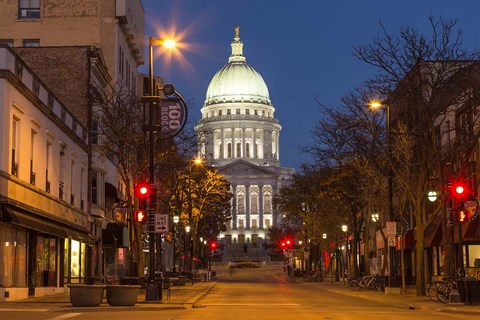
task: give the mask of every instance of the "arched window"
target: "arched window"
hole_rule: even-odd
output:
[[[246,153],[245,157],[248,158],[250,158],[250,143],[246,143]]]
[[[227,158],[232,158],[232,143],[229,142],[227,145]]]
[[[239,142],[237,142],[236,147],[236,157],[239,158],[241,157],[241,143]]]

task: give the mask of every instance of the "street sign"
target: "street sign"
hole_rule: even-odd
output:
[[[168,218],[168,214],[155,214],[155,233],[164,233],[168,231],[169,229]]]
[[[388,235],[396,235],[397,233],[397,223],[395,221],[391,222],[389,221],[386,226],[387,228],[386,232],[387,234]]]
[[[387,234],[387,238],[388,246],[391,247],[395,247],[396,245],[396,235],[393,235],[389,234],[388,236]]]

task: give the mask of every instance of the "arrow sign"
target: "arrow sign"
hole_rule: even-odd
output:
[[[168,219],[168,214],[155,214],[155,233],[164,233],[168,231],[169,230]]]

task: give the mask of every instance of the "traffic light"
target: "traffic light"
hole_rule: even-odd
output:
[[[139,210],[135,212],[134,218],[136,222],[143,223],[145,222],[147,217],[145,211],[143,210]]]
[[[136,186],[135,191],[136,196],[140,198],[140,199],[145,198],[146,200],[150,194],[150,187],[148,184],[144,183],[141,183]]]
[[[459,209],[457,213],[457,221],[460,222],[465,222],[470,220],[470,213],[469,211],[462,208],[463,209]]]
[[[211,250],[215,250],[217,245],[216,242],[211,242],[210,244],[210,248]]]
[[[139,183],[135,188],[135,194],[138,198],[138,209],[139,210],[135,211],[134,218],[136,222],[142,223],[146,222],[147,218],[147,201],[150,195],[150,187],[148,184],[144,183]]]
[[[284,250],[291,248],[293,244],[293,241],[290,239],[289,238],[285,238],[284,240],[283,238],[280,244],[281,248]]]

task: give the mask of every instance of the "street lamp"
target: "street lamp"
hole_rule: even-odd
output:
[[[177,270],[176,267],[176,249],[177,225],[180,220],[179,216],[178,215],[174,215],[176,216],[173,216],[174,228],[173,246],[173,266],[175,271]]]
[[[393,223],[393,174],[391,160],[392,162],[392,152],[391,148],[392,144],[391,139],[391,118],[390,105],[377,101],[373,101],[369,104],[371,108],[377,109],[375,108],[386,107],[386,115],[387,145],[388,169],[388,221]],[[392,284],[394,275],[394,249],[393,251],[389,245],[388,249],[389,255],[389,285],[391,288]]]
[[[160,300],[162,300],[162,289],[159,290],[155,284],[155,222],[156,200],[156,193],[154,181],[155,180],[154,143],[154,131],[156,131],[154,121],[154,107],[159,105],[160,97],[156,95],[154,83],[153,68],[153,45],[166,45],[170,48],[174,46],[174,41],[166,41],[163,39],[156,39],[149,36],[149,96],[141,98],[143,102],[148,103],[149,107],[148,126],[144,129],[149,132],[149,181],[151,189],[149,200],[149,216],[148,220],[149,250],[149,272],[148,283],[146,289],[146,301],[150,302]],[[161,261],[161,249],[160,254],[159,261]]]

